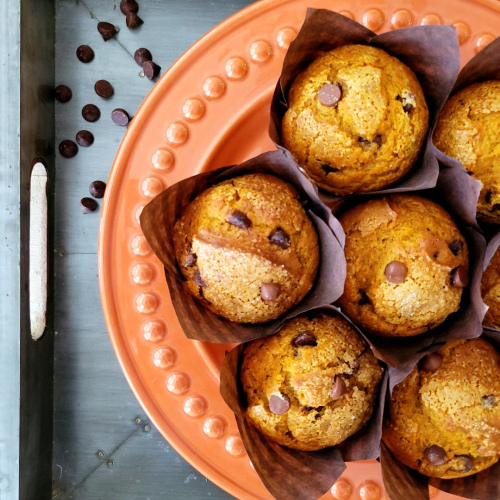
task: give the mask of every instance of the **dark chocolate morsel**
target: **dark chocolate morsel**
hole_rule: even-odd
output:
[[[448,461],[447,455],[444,449],[437,445],[433,445],[428,447],[424,450],[424,456],[427,461],[432,465],[442,465]]]
[[[272,413],[277,414],[283,414],[287,412],[290,407],[290,401],[287,395],[278,394],[280,395],[272,394],[269,400],[269,409]]]
[[[201,277],[200,271],[198,270],[197,269],[194,276],[194,280],[196,284],[200,287],[204,287],[207,286],[206,284]]]
[[[427,355],[420,361],[419,366],[421,370],[430,372],[434,372],[441,367],[443,361],[443,357],[437,353],[432,353]]]
[[[281,293],[281,285],[273,283],[262,283],[261,288],[261,296],[262,300],[267,301],[273,301],[277,299]]]
[[[493,395],[486,395],[481,398],[482,406],[489,409],[496,407],[498,402],[497,398]]]
[[[85,120],[89,122],[93,122],[97,121],[100,117],[100,111],[98,107],[92,104],[86,104],[82,109],[82,115]]]
[[[380,148],[382,144],[382,136],[380,135],[376,135],[378,136],[375,136],[372,142],[378,145],[379,147]]]
[[[467,455],[456,455],[455,459],[456,458],[460,459],[463,463],[463,468],[459,469],[461,470],[453,469],[454,473],[455,472],[467,473],[471,471],[473,466],[471,457]]]
[[[73,141],[69,140],[63,140],[59,145],[59,151],[62,156],[66,158],[71,158],[75,156],[78,152],[78,146]]]
[[[197,260],[197,255],[192,253],[189,253],[187,257],[184,266],[186,268],[192,267],[196,264]]]
[[[106,80],[98,80],[95,84],[94,88],[96,93],[101,97],[106,98],[108,98],[112,96],[114,92],[114,90],[111,84]]]
[[[449,244],[449,248],[452,253],[456,256],[462,250],[464,246],[464,244],[462,241],[458,240],[454,240],[453,242]]]
[[[408,103],[403,106],[403,111],[408,114],[414,109],[414,106],[412,104]]]
[[[77,49],[76,53],[77,57],[80,61],[84,63],[88,63],[92,61],[93,60],[95,55],[93,50],[90,46],[86,45],[82,45],[77,48]]]
[[[335,400],[340,398],[342,396],[347,393],[347,389],[344,381],[341,376],[336,375],[330,393],[330,397]]]
[[[338,172],[339,170],[340,169],[330,166],[329,164],[323,163],[321,166],[321,168],[325,173],[327,175],[330,173]]]
[[[97,26],[97,29],[100,34],[105,42],[112,38],[114,35],[118,33],[118,29],[112,24],[107,22],[99,22]]]
[[[242,229],[246,229],[250,228],[252,224],[250,219],[242,212],[238,210],[235,210],[232,215],[227,218],[226,220],[229,224],[233,225]]]
[[[97,180],[92,182],[89,187],[89,191],[92,196],[99,199],[104,197],[105,190],[106,188],[106,184],[102,181]]]
[[[460,265],[452,271],[451,279],[452,285],[459,288],[463,288],[468,285],[469,280],[467,267],[463,265]]]
[[[131,119],[127,112],[123,109],[121,108],[117,108],[112,111],[111,115],[112,121],[116,124],[120,126],[127,126]]]
[[[92,145],[94,141],[94,137],[92,133],[90,131],[84,130],[80,130],[76,135],[76,141],[80,146],[84,147],[88,147]]]
[[[291,244],[289,234],[281,228],[279,227],[274,230],[269,237],[269,241],[273,244],[283,249],[289,248]]]
[[[64,85],[58,85],[55,90],[55,99],[62,103],[66,103],[70,101],[72,97],[72,92],[70,88],[68,86]]]
[[[387,281],[394,284],[399,284],[403,282],[407,276],[408,270],[405,264],[397,261],[393,261],[386,265],[384,272]]]
[[[152,79],[159,75],[161,68],[161,67],[152,61],[145,61],[142,66],[145,75],[148,79]]]
[[[367,139],[361,136],[359,136],[357,140],[359,141],[357,142],[364,143],[368,143],[372,142]]]
[[[370,301],[367,295],[365,290],[359,289],[358,292],[360,296],[360,298],[358,301],[358,305],[362,306],[370,303]]]
[[[144,48],[140,48],[135,51],[134,55],[134,59],[137,64],[142,67],[145,61],[152,61],[153,58],[151,53],[148,49]]]
[[[121,0],[120,5],[120,9],[123,14],[126,15],[131,12],[136,13],[139,11],[139,7],[138,3],[134,0]]]
[[[342,97],[342,89],[338,85],[334,84],[324,84],[318,92],[318,97],[319,101],[323,106],[330,107],[336,107],[341,99]]]
[[[81,199],[80,203],[83,214],[87,214],[91,212],[95,211],[98,205],[96,201],[94,199],[87,197]]]
[[[131,12],[127,14],[126,15],[126,25],[127,27],[132,29],[138,27],[144,23],[144,21],[136,14],[138,13]]]
[[[293,346],[297,347],[306,346],[317,346],[317,340],[315,336],[308,332],[304,331],[298,334],[292,341]]]

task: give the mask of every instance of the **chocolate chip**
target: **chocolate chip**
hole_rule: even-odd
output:
[[[81,199],[80,203],[82,212],[85,214],[91,213],[91,212],[95,211],[98,205],[96,201],[94,199],[87,197]]]
[[[121,0],[120,5],[120,9],[123,14],[126,15],[131,12],[133,13],[137,13],[139,11],[139,7],[138,3],[134,0]]]
[[[290,401],[287,395],[278,394],[280,395],[272,394],[269,400],[269,409],[272,413],[280,415],[285,413],[289,410],[290,406]]]
[[[84,130],[80,130],[76,135],[76,141],[80,146],[84,147],[88,147],[92,145],[94,141],[94,137],[92,133],[90,131]]]
[[[197,255],[192,253],[189,253],[187,257],[184,266],[186,268],[192,267],[196,264],[197,260]]]
[[[269,241],[273,244],[283,249],[289,248],[291,244],[289,234],[281,228],[279,227],[274,230],[269,237]]]
[[[344,381],[341,376],[335,375],[335,379],[330,392],[330,397],[335,400],[340,398],[342,396],[347,393],[347,389]]]
[[[281,285],[273,283],[262,283],[261,288],[261,297],[263,301],[272,301],[276,300],[279,296],[281,292]]]
[[[78,146],[73,141],[69,140],[63,140],[59,145],[59,151],[62,156],[66,158],[71,158],[75,156],[78,152]]]
[[[145,61],[152,61],[153,58],[151,53],[148,49],[144,48],[140,48],[135,51],[134,55],[134,59],[138,65],[142,67]]]
[[[205,287],[207,286],[205,282],[202,280],[201,275],[199,270],[196,270],[194,277],[194,280],[196,284],[200,287]]]
[[[144,23],[144,21],[135,13],[131,12],[126,15],[126,26],[129,28],[133,29],[138,27]]]
[[[232,215],[227,218],[226,220],[229,224],[233,225],[242,229],[248,229],[252,226],[251,220],[242,212],[238,210],[234,211]]]
[[[325,163],[324,162],[321,166],[321,168],[325,173],[327,175],[330,173],[338,172],[340,170]]]
[[[339,85],[333,84],[324,84],[320,89],[318,93],[318,97],[319,101],[323,106],[330,107],[336,107],[341,99],[342,97],[342,90]]]
[[[112,96],[114,92],[114,90],[112,86],[108,81],[104,80],[98,80],[95,84],[94,88],[96,93],[101,97],[106,98],[108,98]]]
[[[70,88],[68,86],[64,85],[58,85],[55,90],[55,99],[62,103],[66,103],[70,101],[72,97],[72,92]]]
[[[89,122],[94,122],[100,119],[100,111],[98,107],[92,104],[86,104],[82,109],[82,115],[85,120]]]
[[[403,282],[407,276],[408,270],[405,264],[397,261],[391,261],[386,267],[384,273],[387,280],[391,283],[395,284],[399,284]]]
[[[464,245],[464,244],[462,241],[458,240],[454,240],[453,242],[449,244],[449,248],[452,253],[456,256],[457,256],[459,252],[463,249]]]
[[[451,277],[451,281],[452,285],[458,288],[463,288],[467,286],[469,281],[468,270],[467,266],[461,265],[452,271]]]
[[[112,37],[118,33],[118,29],[112,24],[107,22],[99,22],[97,26],[97,29],[100,34],[105,42],[112,38]]]
[[[451,469],[455,472],[457,472],[466,473],[471,471],[473,466],[471,457],[466,455],[456,455],[455,458],[460,459],[463,463],[463,467],[459,470],[455,469]]]
[[[489,409],[493,408],[497,406],[497,398],[493,395],[486,395],[488,396],[484,396],[481,398],[482,406]]]
[[[316,337],[312,334],[308,332],[303,331],[292,340],[292,344],[296,347],[307,346],[317,346],[317,341]]]
[[[117,108],[112,111],[111,115],[112,121],[116,124],[120,126],[127,126],[131,119],[127,112],[123,109],[121,108]]]
[[[427,355],[421,360],[419,364],[419,368],[424,371],[430,372],[434,372],[441,367],[443,362],[443,358],[440,354],[436,353],[432,353]]]
[[[97,199],[103,198],[105,192],[106,186],[106,184],[102,181],[97,180],[92,182],[89,187],[89,191],[91,195],[95,198],[99,198]]]
[[[370,142],[369,140],[363,137],[359,136],[357,140],[359,141],[357,142],[369,144]]]
[[[442,465],[448,461],[446,453],[444,449],[436,445],[432,445],[424,450],[424,456],[427,461],[432,465]]]
[[[374,143],[378,145],[379,147],[380,148],[382,144],[382,139],[381,135],[378,135],[374,137],[373,142]]]
[[[360,296],[360,298],[358,301],[358,305],[362,306],[370,303],[370,301],[365,291],[366,290],[359,289],[358,292]]]
[[[160,66],[156,64],[152,61],[145,61],[142,66],[143,66],[143,70],[145,75],[148,79],[152,79],[159,75],[161,68]]]
[[[93,50],[90,46],[86,45],[82,45],[77,48],[77,49],[76,53],[77,57],[80,61],[84,63],[88,63],[92,61],[94,59],[94,55],[95,55]]]
[[[403,106],[403,111],[408,114],[414,109],[414,106],[412,104],[408,103]]]

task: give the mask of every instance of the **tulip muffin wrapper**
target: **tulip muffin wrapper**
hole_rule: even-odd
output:
[[[500,246],[500,233],[497,233],[488,243],[486,248],[483,267],[483,273],[484,273],[494,255]],[[492,327],[486,327],[485,325],[484,329],[485,333],[490,332],[500,332],[500,330]]]
[[[299,170],[288,152],[284,151],[271,151],[260,155],[239,165],[202,173],[179,182],[169,188],[159,195],[144,208],[140,220],[143,233],[157,256],[165,267],[165,274],[174,308],[182,328],[188,338],[218,343],[238,343],[269,335],[276,331],[286,319],[317,306],[332,303],[340,297],[343,291],[346,272],[346,267],[343,249],[345,237],[340,224],[330,211],[318,198],[316,189]],[[274,321],[260,324],[244,324],[233,322],[215,314],[194,298],[185,285],[186,281],[179,269],[174,250],[172,237],[174,225],[190,202],[209,187],[225,180],[251,173],[263,173],[276,176],[292,185],[298,192],[303,206],[316,229],[320,251],[320,261],[315,282],[312,288],[301,302]]]
[[[220,388],[222,397],[234,413],[244,446],[255,469],[266,487],[277,500],[287,500],[291,498],[309,499],[313,500],[318,498],[328,491],[345,469],[345,462],[374,459],[379,458],[383,415],[388,383],[388,372],[384,365],[384,375],[380,383],[378,397],[371,418],[363,428],[339,445],[316,451],[299,451],[277,444],[257,430],[253,424],[245,417],[246,398],[240,377],[240,371],[245,345],[241,343],[227,354],[221,367]],[[308,310],[305,314],[324,312],[339,315],[345,319],[367,340],[361,331],[354,325],[335,306],[324,306]]]
[[[500,496],[500,461],[488,468],[476,474],[462,478],[450,479],[429,478],[406,466],[396,458],[382,441],[380,459],[384,484],[391,500],[407,500],[410,491],[412,500],[429,500],[429,484],[445,492],[473,500],[497,500]],[[500,331],[494,331],[485,329],[482,336],[487,340],[500,352]],[[391,386],[393,381],[389,380]]]
[[[392,186],[376,192],[363,194],[385,193],[411,191],[435,187],[439,172],[439,167],[436,155],[438,151],[432,143],[432,135],[440,112],[456,80],[460,65],[460,57],[455,27],[442,25],[436,26],[419,26],[400,29],[377,35],[360,24],[332,11],[321,9],[308,9],[305,21],[295,40],[290,44],[272,100],[269,134],[276,146],[283,149],[281,135],[281,122],[288,107],[287,94],[294,79],[313,61],[325,53],[343,45],[356,44],[368,45],[380,48],[404,63],[414,72],[424,92],[429,112],[429,126],[427,136],[418,160],[409,173]],[[320,190],[321,197],[332,202],[340,197]]]

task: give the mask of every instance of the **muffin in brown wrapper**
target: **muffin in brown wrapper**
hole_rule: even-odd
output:
[[[334,12],[321,9],[309,9],[304,23],[297,37],[292,43],[286,55],[281,75],[276,87],[271,106],[270,137],[278,147],[283,147],[283,139],[281,129],[283,117],[288,109],[288,93],[292,84],[298,75],[319,57],[332,50],[345,45],[366,45],[383,50],[406,65],[416,76],[423,90],[429,113],[429,125],[427,137],[423,144],[420,156],[407,175],[383,191],[403,191],[423,189],[434,187],[438,176],[439,168],[436,156],[436,151],[431,139],[438,114],[447,98],[458,73],[460,60],[455,29],[450,26],[427,26],[411,27],[377,35],[357,23]],[[375,141],[375,146],[359,140],[359,147],[371,150],[380,146],[384,147],[383,139],[378,139],[376,130],[371,142]],[[332,173],[325,168],[324,176]],[[406,96],[400,95],[400,99],[405,100]],[[336,196],[328,195],[331,199]]]
[[[484,319],[483,324],[486,329],[490,329],[500,331],[500,251],[498,250],[500,245],[500,233],[498,233],[488,243],[485,254],[484,263],[484,268],[481,285],[482,296],[485,303],[489,308]]]
[[[141,215],[141,227],[153,250],[165,267],[165,273],[172,301],[183,330],[188,338],[223,343],[243,342],[271,334],[289,317],[317,306],[333,302],[341,295],[345,278],[345,259],[343,253],[344,235],[340,225],[331,212],[318,198],[316,189],[300,171],[287,151],[271,151],[233,167],[228,167],[203,173],[175,184],[159,195],[145,207]],[[231,179],[254,174],[270,175],[278,183],[289,183],[291,191],[298,193],[298,200],[303,207],[317,234],[320,258],[316,278],[311,289],[299,303],[274,320],[256,324],[240,323],[223,318],[206,307],[200,299],[194,297],[176,259],[174,240],[174,227],[192,201],[210,187]],[[199,272],[191,278],[203,293],[205,284]],[[187,257],[179,244],[181,261],[185,267]],[[220,207],[228,204],[227,200],[221,200]],[[265,245],[282,248],[278,245],[270,245],[266,238]],[[188,265],[187,271],[192,271],[194,266]],[[207,265],[212,261],[207,257]]]

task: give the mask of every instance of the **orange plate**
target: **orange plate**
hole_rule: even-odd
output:
[[[344,0],[263,0],[241,11],[216,27],[188,50],[163,76],[143,103],[122,141],[111,172],[101,219],[99,246],[100,287],[105,318],[113,346],[129,384],[148,415],[163,435],[181,455],[209,479],[238,498],[270,498],[251,465],[241,443],[233,415],[223,402],[218,392],[219,370],[226,347],[187,340],[182,332],[171,303],[161,264],[151,251],[142,234],[138,220],[142,207],[169,185],[207,169],[238,163],[274,147],[268,137],[269,105],[287,47],[300,28],[307,7],[336,9],[378,33],[410,25],[446,23],[457,27],[463,63],[500,34],[500,3],[495,0],[425,0],[399,3],[393,0],[380,0],[376,2]],[[324,498],[375,500],[388,497],[383,489],[379,464],[374,461],[349,464],[342,478]],[[449,494],[432,492],[435,499],[455,498]]]

